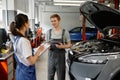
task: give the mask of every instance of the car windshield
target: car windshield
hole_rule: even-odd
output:
[[[95,28],[86,27],[86,32],[89,32],[87,33],[92,32],[97,32],[97,29]],[[71,31],[70,29],[70,32],[82,32],[82,27],[77,27],[75,29],[74,27]]]
[[[81,32],[81,27],[77,27],[73,29],[69,32]]]
[[[91,28],[87,27],[86,30],[86,32],[96,32],[97,31],[96,28]]]

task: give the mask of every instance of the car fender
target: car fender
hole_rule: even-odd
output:
[[[114,75],[118,73],[120,69],[120,58],[116,59],[113,59],[108,61],[105,65],[101,71],[101,72],[96,80],[111,80],[114,76]],[[117,71],[118,71],[118,72],[117,73]]]
[[[107,80],[112,80],[119,75],[120,75],[120,67],[119,67],[114,70],[113,71],[109,76],[109,79]]]

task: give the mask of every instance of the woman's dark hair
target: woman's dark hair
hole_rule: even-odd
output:
[[[24,36],[17,30],[20,30],[25,24],[26,23],[28,22],[28,16],[24,14],[17,14],[15,17],[15,21],[11,22],[10,26],[10,30],[13,35],[15,36],[19,35],[17,36]]]

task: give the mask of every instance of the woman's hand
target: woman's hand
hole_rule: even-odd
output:
[[[38,52],[39,53],[41,53],[44,49],[44,45],[43,45],[39,47]]]

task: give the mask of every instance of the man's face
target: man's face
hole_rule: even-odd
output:
[[[52,26],[56,27],[55,28],[59,26],[60,21],[55,17],[53,18],[51,18],[51,22]]]

